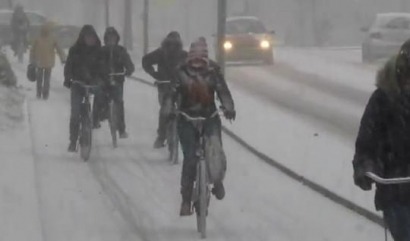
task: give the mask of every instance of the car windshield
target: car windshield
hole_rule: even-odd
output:
[[[378,16],[376,20],[373,25],[373,28],[384,29],[382,28],[393,29],[409,29],[410,27],[410,17],[400,16]]]
[[[238,19],[240,20],[236,20],[228,21],[226,26],[226,30],[227,34],[239,34],[254,33],[258,34],[262,33],[266,33],[266,29],[262,23],[260,21],[256,20],[242,19]]]
[[[41,25],[45,23],[46,22],[46,18],[38,14],[34,13],[33,13],[27,12],[29,13],[26,13],[31,25]]]

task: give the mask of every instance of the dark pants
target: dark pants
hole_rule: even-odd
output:
[[[73,85],[72,87],[71,85],[71,106],[70,129],[70,141],[73,142],[77,142],[79,134],[79,129],[81,120],[81,116],[84,112],[83,108],[82,110],[83,105],[82,105],[85,94],[85,90],[81,87],[77,85]],[[93,92],[95,96],[94,100],[93,109],[93,119],[98,118],[98,114],[96,112],[96,107],[101,99],[101,95],[99,90],[94,90]]]
[[[181,191],[182,199],[187,202],[191,201],[193,186],[196,176],[196,169],[198,158],[196,154],[196,151],[199,144],[199,134],[197,130],[191,122],[187,121],[184,117],[180,117],[178,121],[178,131],[181,145],[184,157],[183,159],[183,163],[181,179]],[[219,136],[218,141],[221,141],[221,120],[217,117],[205,121],[204,126],[204,135],[209,136]]]
[[[410,206],[405,206],[397,204],[395,204],[385,210],[384,211],[384,218],[387,225],[395,241],[410,241]]]
[[[51,68],[38,68],[37,71],[36,82],[37,80],[37,98],[39,98],[48,99],[49,95],[50,85],[51,72]]]

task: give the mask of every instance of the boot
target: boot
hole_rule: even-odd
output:
[[[162,138],[159,136],[158,136],[154,143],[154,149],[159,149],[165,147],[165,142],[164,138]]]
[[[191,202],[185,201],[183,201],[181,205],[180,214],[181,217],[190,216],[192,215],[192,207]]]
[[[129,136],[127,132],[125,131],[123,131],[119,133],[120,140],[121,139],[127,139]]]
[[[215,183],[213,188],[212,191],[212,192],[216,198],[216,199],[221,200],[225,197],[225,191],[224,186],[222,182],[218,182],[220,183]]]
[[[70,142],[68,149],[68,152],[76,152],[77,147],[77,143],[75,142]]]

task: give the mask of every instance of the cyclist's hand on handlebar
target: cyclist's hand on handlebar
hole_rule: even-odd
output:
[[[232,121],[236,119],[236,111],[234,110],[229,110],[225,109],[223,110],[225,118]]]
[[[72,84],[72,81],[68,79],[66,79],[63,84],[66,88],[70,89]]]
[[[373,172],[373,169],[370,168],[370,169],[363,170],[365,169],[355,170],[354,175],[354,180],[355,184],[363,190],[365,191],[369,191],[372,189],[372,185],[373,181],[368,177],[366,175],[367,172]]]

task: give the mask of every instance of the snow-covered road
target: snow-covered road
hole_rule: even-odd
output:
[[[41,221],[43,240],[76,241],[107,240],[198,240],[194,218],[178,218],[178,210],[180,201],[179,192],[180,165],[173,166],[166,162],[166,152],[152,149],[157,119],[157,99],[154,89],[129,80],[126,87],[126,118],[131,139],[121,141],[119,149],[112,149],[107,125],[95,132],[95,146],[90,162],[86,163],[82,162],[77,154],[68,154],[66,150],[68,143],[69,98],[68,91],[62,88],[61,67],[53,73],[52,93],[48,102],[34,100],[34,91],[28,91],[28,108],[33,144],[36,181],[33,188],[38,191],[39,208],[38,212]],[[226,151],[229,161],[229,169],[226,182],[227,196],[223,202],[212,200],[209,219],[209,240],[292,240],[296,241],[341,240],[380,240],[383,236],[383,230],[378,226],[310,190],[262,162],[228,138],[224,138]],[[238,101],[238,111],[242,109],[240,104],[248,98]],[[23,79],[24,73],[20,71],[19,76]],[[22,68],[16,66],[17,71]],[[249,108],[245,104],[243,109]]]

